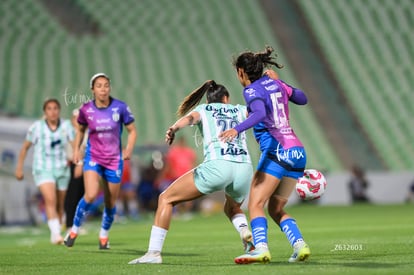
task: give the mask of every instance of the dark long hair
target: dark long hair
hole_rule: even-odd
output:
[[[237,69],[242,68],[247,75],[250,81],[253,82],[262,77],[263,72],[264,68],[267,68],[273,65],[280,69],[284,66],[275,61],[277,54],[274,54],[274,57],[271,56],[274,50],[271,46],[266,46],[265,51],[256,53],[250,51],[242,52],[238,57],[234,59],[233,64]]]
[[[224,96],[229,97],[229,93],[227,89],[222,85],[218,84],[213,80],[208,80],[198,88],[193,91],[193,92],[186,97],[184,99],[178,108],[177,114],[180,118],[186,114],[200,102],[206,92],[207,94],[207,103],[221,103]]]

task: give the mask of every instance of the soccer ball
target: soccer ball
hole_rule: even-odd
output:
[[[319,171],[315,169],[305,169],[303,176],[298,179],[296,186],[296,192],[302,200],[313,200],[318,199],[322,196],[325,191],[327,183],[325,178],[323,174]]]

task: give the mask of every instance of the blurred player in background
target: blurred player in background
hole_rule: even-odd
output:
[[[264,52],[255,53],[248,51],[239,55],[234,62],[238,78],[244,89],[243,93],[249,112],[248,118],[240,124],[222,133],[221,140],[231,140],[253,126],[254,134],[262,153],[251,186],[248,206],[255,250],[240,256],[235,259],[236,264],[246,264],[256,262],[268,262],[271,258],[268,248],[267,230],[268,226],[264,208],[267,201],[269,214],[285,234],[293,249],[289,262],[303,261],[310,256],[310,249],[304,241],[295,220],[286,213],[284,209],[290,195],[294,189],[298,178],[302,176],[306,165],[306,154],[303,146],[291,127],[289,121],[289,101],[299,105],[307,104],[307,97],[302,91],[291,86],[279,79],[275,79],[276,75],[271,70],[263,73],[265,68],[271,65],[282,68],[271,56],[273,49],[267,46]]]
[[[124,160],[124,168],[121,179],[121,185],[120,194],[116,204],[118,215],[118,217],[128,217],[132,219],[138,219],[138,207],[139,209],[137,195],[136,191],[139,179],[138,174],[138,168],[133,164],[131,160]]]
[[[73,246],[85,216],[92,206],[94,201],[100,190],[100,180],[104,191],[105,207],[103,211],[101,229],[99,235],[99,249],[109,249],[109,242],[108,238],[110,228],[113,222],[116,211],[115,205],[118,196],[123,168],[123,159],[130,159],[132,155],[137,134],[134,123],[134,118],[127,104],[110,96],[111,87],[109,77],[101,72],[91,77],[90,86],[94,95],[94,99],[82,105],[79,111],[78,124],[79,122],[79,130],[76,135],[74,147],[74,154],[73,159],[76,164],[81,160],[80,146],[85,134],[86,129],[88,129],[88,140],[83,161],[83,170],[85,186],[85,194],[78,204],[74,219],[72,228],[65,238],[65,245],[69,247]],[[128,136],[126,148],[122,150],[121,140],[123,124],[128,132]]]
[[[197,162],[197,157],[196,153],[193,149],[188,146],[186,140],[184,136],[180,136],[176,141],[169,149],[165,156],[164,166],[159,175],[157,182],[159,182],[158,187],[159,194],[161,193],[173,182],[186,173],[191,170],[196,166]],[[184,218],[191,218],[191,211],[193,207],[193,201],[186,201],[177,205],[177,214]]]
[[[367,194],[367,190],[369,186],[369,183],[365,175],[365,172],[363,168],[357,165],[353,165],[351,168],[351,172],[352,174],[350,179],[348,183],[348,187],[350,192],[352,203],[370,202],[369,198]]]
[[[69,162],[71,174],[69,183],[66,195],[64,204],[66,224],[66,228],[69,229],[73,226],[73,221],[77,205],[80,199],[83,197],[84,193],[83,168],[82,162],[75,164],[73,161],[73,149],[71,145],[67,149],[67,155]],[[79,115],[79,109],[74,109],[72,113],[71,123],[74,129],[77,130],[79,126],[78,127],[77,119]],[[87,138],[87,134],[85,134],[80,150],[83,156]]]
[[[218,135],[225,128],[234,126],[245,119],[247,113],[245,106],[229,104],[229,94],[226,88],[212,81],[207,81],[200,87],[187,96],[181,104],[178,110],[178,115],[182,117],[174,123],[166,132],[166,142],[170,145],[174,140],[175,134],[179,129],[191,125],[197,125],[203,134],[204,154],[204,162],[172,183],[159,197],[154,223],[152,227],[148,250],[145,255],[129,262],[131,264],[151,263],[156,264],[162,263],[161,251],[171,222],[173,207],[179,203],[195,199],[220,190],[224,190],[226,199],[224,207],[225,213],[239,233],[245,247],[245,251],[252,249],[251,236],[246,217],[240,207],[248,193],[250,181],[252,176],[252,166],[244,132],[231,142],[223,142],[219,140]],[[207,103],[196,106],[206,93]]]
[[[28,151],[33,144],[34,148],[33,161],[32,169],[34,180],[40,191],[44,200],[47,219],[47,223],[51,233],[50,241],[54,244],[62,244],[63,240],[61,233],[61,225],[64,212],[64,200],[70,177],[70,170],[67,159],[66,150],[67,144],[73,145],[74,131],[69,120],[61,119],[60,114],[61,107],[58,99],[47,99],[43,105],[44,118],[33,123],[29,129],[21,150],[19,156],[15,173],[16,178],[21,181],[24,177],[23,166]]]

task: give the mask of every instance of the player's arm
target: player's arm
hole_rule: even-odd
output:
[[[249,129],[250,128],[263,121],[263,120],[266,116],[266,108],[263,100],[258,98],[249,103],[250,112],[246,120],[232,128],[223,132],[219,135],[220,139],[225,142],[227,141],[231,141],[240,133]]]
[[[123,159],[126,160],[130,159],[133,153],[133,151],[137,137],[137,133],[136,128],[134,123],[131,123],[125,126],[128,132],[128,136],[126,148],[123,151]]]
[[[23,169],[24,163],[25,157],[26,159],[27,152],[30,148],[32,144],[30,141],[25,140],[20,151],[19,155],[15,172],[15,176],[17,180],[22,180],[24,177],[24,173]]]
[[[82,156],[81,155],[81,145],[85,134],[86,128],[87,130],[87,125],[79,124],[78,130],[76,132],[75,138],[73,146],[73,163],[75,164],[79,164],[81,160]]]
[[[175,137],[175,133],[180,129],[190,125],[193,125],[199,122],[201,117],[199,113],[195,111],[190,112],[190,113],[176,121],[173,125],[169,127],[170,128],[166,131],[165,142],[169,145],[171,145]]]

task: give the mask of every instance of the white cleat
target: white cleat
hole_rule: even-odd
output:
[[[291,256],[288,261],[291,263],[296,262],[301,262],[307,260],[311,254],[309,246],[303,241],[301,239],[294,244],[293,249],[294,250],[292,255]]]
[[[162,262],[161,252],[147,252],[146,254],[139,258],[133,260],[128,263],[129,264],[161,264]]]

